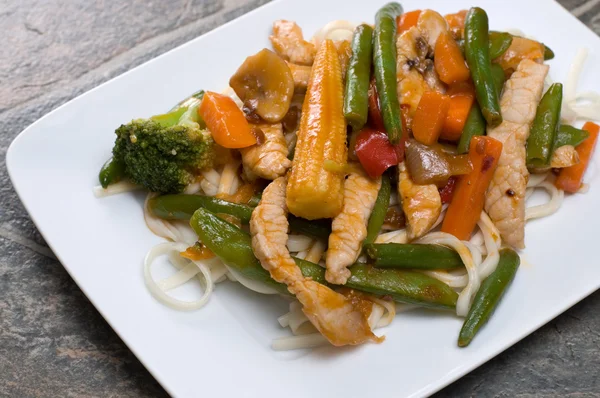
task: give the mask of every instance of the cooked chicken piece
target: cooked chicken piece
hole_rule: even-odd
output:
[[[382,340],[373,334],[368,324],[367,315],[363,309],[365,302],[361,303],[347,298],[343,295],[335,292],[328,287],[303,276],[299,268],[291,257],[286,246],[288,238],[288,228],[286,198],[286,177],[280,177],[275,180],[264,190],[261,201],[252,213],[250,224],[253,251],[263,267],[270,272],[273,279],[288,286],[289,292],[295,295],[303,306],[303,311],[314,326],[335,346],[360,344],[369,341],[374,341],[378,342]]]
[[[413,182],[411,178],[404,162],[398,166],[398,192],[406,220],[406,226],[408,239],[412,240],[420,237],[427,233],[434,225],[441,213],[442,205],[441,198],[437,186],[433,184],[429,185],[418,185]]]
[[[273,33],[269,38],[276,53],[286,60],[296,64],[307,65],[312,65],[316,52],[315,45],[304,40],[301,28],[294,21],[278,20],[273,23]]]
[[[252,126],[261,130],[264,136],[264,141],[256,145],[246,148],[240,149],[244,171],[248,180],[252,181],[259,177],[270,180],[283,176],[291,165],[291,161],[287,158],[288,154],[288,148],[282,130],[281,122],[276,124],[260,124]]]
[[[294,84],[294,90],[298,93],[302,93],[306,92],[311,71],[311,66],[298,65],[288,62],[288,66],[289,66],[292,73]]]
[[[326,260],[327,271],[325,277],[329,283],[344,285],[350,276],[350,272],[347,268],[356,261],[360,253],[363,241],[367,234],[367,225],[381,186],[381,179],[373,180],[363,173],[351,173],[344,182],[344,194],[342,211],[333,219]]]
[[[485,209],[500,232],[503,240],[509,245],[519,249],[524,248],[525,202],[525,192],[529,175],[526,165],[526,149],[525,144],[529,134],[543,90],[545,77],[548,71],[548,66],[527,59],[522,61],[505,85],[500,105],[503,118],[503,122],[495,128],[488,128],[487,135],[503,142],[503,150],[486,196]]]
[[[435,44],[440,34],[449,28],[446,21],[437,11],[425,10],[420,15],[417,25],[402,33],[396,41],[397,53],[397,80],[398,84],[397,91],[401,105],[409,105],[409,114],[412,119],[424,92],[431,90],[445,92],[445,87],[438,77],[432,60]]]
[[[565,145],[556,149],[553,154],[550,163],[550,168],[562,168],[569,167],[575,165],[579,163],[579,154],[572,145]]]

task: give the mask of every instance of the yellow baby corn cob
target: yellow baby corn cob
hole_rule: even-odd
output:
[[[291,214],[308,219],[333,218],[342,210],[344,174],[324,170],[324,162],[328,160],[341,164],[345,163],[347,158],[346,135],[346,125],[343,113],[343,92],[341,70],[338,54],[332,40],[325,40],[319,49],[315,58],[303,106],[292,169],[287,187],[287,205]]]

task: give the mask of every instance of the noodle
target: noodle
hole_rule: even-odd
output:
[[[203,295],[199,300],[193,301],[185,301],[176,299],[166,294],[165,289],[152,278],[151,269],[152,264],[156,258],[172,251],[183,251],[188,247],[184,244],[180,243],[165,242],[157,245],[150,249],[144,260],[144,281],[150,292],[157,300],[174,309],[187,311],[199,309],[206,304],[213,290],[214,285],[211,276],[210,271],[206,265],[200,262],[190,262],[190,265],[196,267],[196,272],[187,266],[176,274],[166,280],[161,282],[169,288],[173,288],[181,285],[174,282],[178,282],[185,283],[199,272],[201,272],[204,278],[205,287]]]
[[[545,181],[537,186],[537,188],[543,188],[550,194],[551,198],[549,202],[541,205],[537,205],[532,207],[526,208],[525,215],[525,220],[529,220],[548,216],[554,214],[560,207],[564,198],[564,191],[557,189],[551,182]]]
[[[309,261],[315,263],[319,263],[325,251],[326,246],[324,242],[317,240],[312,246],[308,252],[305,258],[306,261]]]
[[[290,252],[299,252],[309,250],[313,244],[313,239],[307,236],[303,235],[299,235],[289,234],[288,236],[287,247]]]
[[[472,298],[479,288],[481,282],[473,255],[465,243],[461,241],[454,236],[450,234],[442,232],[433,232],[419,239],[418,243],[437,244],[449,247],[453,249],[458,253],[466,267],[468,278],[468,282],[465,288],[460,292],[456,307],[456,312],[458,316],[466,316],[470,307]]]
[[[110,196],[122,193],[135,191],[141,189],[141,187],[130,182],[126,180],[125,180],[109,185],[106,189],[101,186],[97,186],[93,187],[93,192],[96,197],[99,198]]]

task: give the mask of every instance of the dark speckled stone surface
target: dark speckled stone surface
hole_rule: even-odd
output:
[[[8,145],[17,134],[34,121],[66,101],[131,68],[226,22],[262,4],[268,0],[174,0],[168,1],[120,0],[0,0],[0,31],[4,42],[0,49],[0,157],[4,158]],[[0,165],[0,396],[13,397],[108,397],[167,396],[165,392],[126,347],[85,297],[53,255],[31,221],[15,193],[2,161]],[[494,359],[437,394],[441,397],[468,396],[564,396],[577,397],[600,396],[600,293],[596,293]],[[559,0],[562,4],[596,32],[600,34],[600,0]]]

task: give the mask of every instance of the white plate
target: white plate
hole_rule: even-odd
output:
[[[204,309],[191,313],[174,312],[151,298],[142,280],[142,259],[148,248],[161,241],[147,230],[142,217],[141,195],[129,194],[97,200],[92,193],[100,167],[110,154],[116,126],[130,119],[160,113],[198,88],[222,90],[245,57],[270,44],[267,39],[272,21],[282,18],[297,20],[308,35],[332,19],[371,21],[381,1],[317,0],[281,0],[269,4],[126,73],[73,100],[33,124],[15,139],[7,153],[7,166],[15,188],[41,233],[75,281],[123,340],[171,395],[182,397],[216,393],[220,396],[283,396],[290,397],[373,396],[419,396],[429,394],[445,386],[501,352],[600,287],[600,268],[596,259],[596,228],[599,224],[600,185],[598,175],[598,154],[587,177],[592,186],[588,194],[568,197],[558,215],[528,224],[524,264],[493,318],[468,348],[460,349],[455,346],[461,320],[453,316],[417,312],[400,315],[393,326],[384,330],[387,338],[383,344],[344,349],[323,348],[309,353],[276,353],[269,348],[271,339],[284,334],[275,320],[288,308],[283,300],[262,297],[231,283],[219,284],[211,301]],[[551,63],[550,75],[562,82],[578,47],[588,47],[591,53],[579,87],[600,91],[600,76],[595,72],[600,62],[600,39],[553,1],[480,0],[478,4],[488,11],[493,29],[519,28],[549,44],[558,56]],[[403,1],[406,10],[428,7],[447,14],[471,6],[471,1],[419,1]]]

